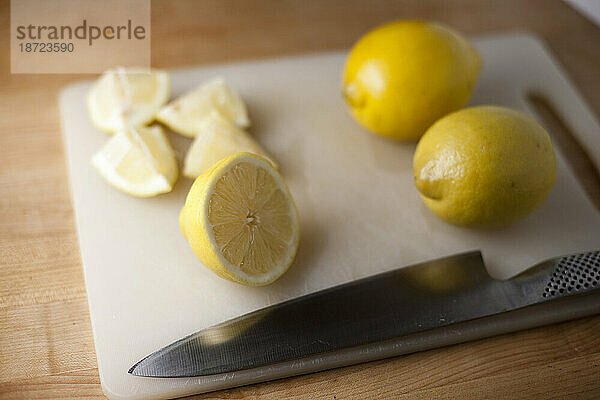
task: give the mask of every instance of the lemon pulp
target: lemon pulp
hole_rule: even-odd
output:
[[[280,264],[286,256],[288,246],[293,236],[291,225],[290,209],[281,190],[264,168],[256,167],[248,162],[238,163],[234,168],[223,175],[216,183],[214,192],[210,199],[208,214],[216,244],[227,261],[251,276],[268,272],[267,266]]]

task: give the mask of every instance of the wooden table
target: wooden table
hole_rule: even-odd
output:
[[[91,78],[83,75],[11,75],[9,60],[9,1],[0,2],[0,217],[0,399],[103,397],[99,380],[67,177],[56,97],[60,88],[73,80]],[[600,114],[600,29],[560,1],[370,1],[308,1],[197,2],[181,1],[152,3],[152,65],[167,68],[329,49],[347,48],[366,30],[386,20],[404,18],[425,18],[445,22],[470,35],[523,28],[534,32],[546,40],[596,113]],[[600,316],[391,359],[204,395],[197,398],[388,398],[600,398]],[[588,192],[600,205],[600,187],[596,173],[555,124],[550,130],[569,157]]]

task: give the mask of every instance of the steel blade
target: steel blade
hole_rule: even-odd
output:
[[[479,252],[472,252],[399,269],[342,285],[266,308],[203,330],[178,341],[152,354],[134,366],[130,372],[136,375],[163,377],[208,375],[245,369],[359,345],[483,316],[506,310],[506,294],[493,289],[494,280],[488,275]],[[474,295],[465,296],[465,289]]]
[[[285,377],[308,368],[308,372],[322,368],[350,364],[350,356],[355,360],[380,358],[488,336],[514,330],[591,314],[599,310],[600,252],[594,251],[548,260],[537,265],[508,281],[496,281],[488,275],[479,252],[466,253],[399,269],[342,285],[266,308],[200,331],[155,352],[133,366],[129,372],[135,375],[155,377],[187,377],[219,374],[250,369],[267,365],[279,365]],[[297,369],[283,363],[296,360]],[[540,308],[546,303],[559,309]]]

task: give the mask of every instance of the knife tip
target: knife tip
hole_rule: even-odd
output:
[[[139,362],[134,365],[128,370],[128,374],[135,375],[139,375],[136,372],[136,367],[138,366]]]
[[[137,376],[151,376],[153,375],[149,374],[148,363],[148,358],[151,356],[147,356],[137,362],[128,370],[128,374],[129,374]]]

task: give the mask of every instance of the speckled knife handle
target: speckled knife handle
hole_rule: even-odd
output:
[[[574,254],[557,259],[554,269],[550,276],[541,295],[546,298],[560,297],[600,288],[600,251],[594,251],[592,252]]]
[[[548,260],[537,265],[508,281],[512,284],[513,290],[518,290],[523,297],[530,304],[541,301],[547,301],[600,289],[600,251],[592,251],[569,255]]]

